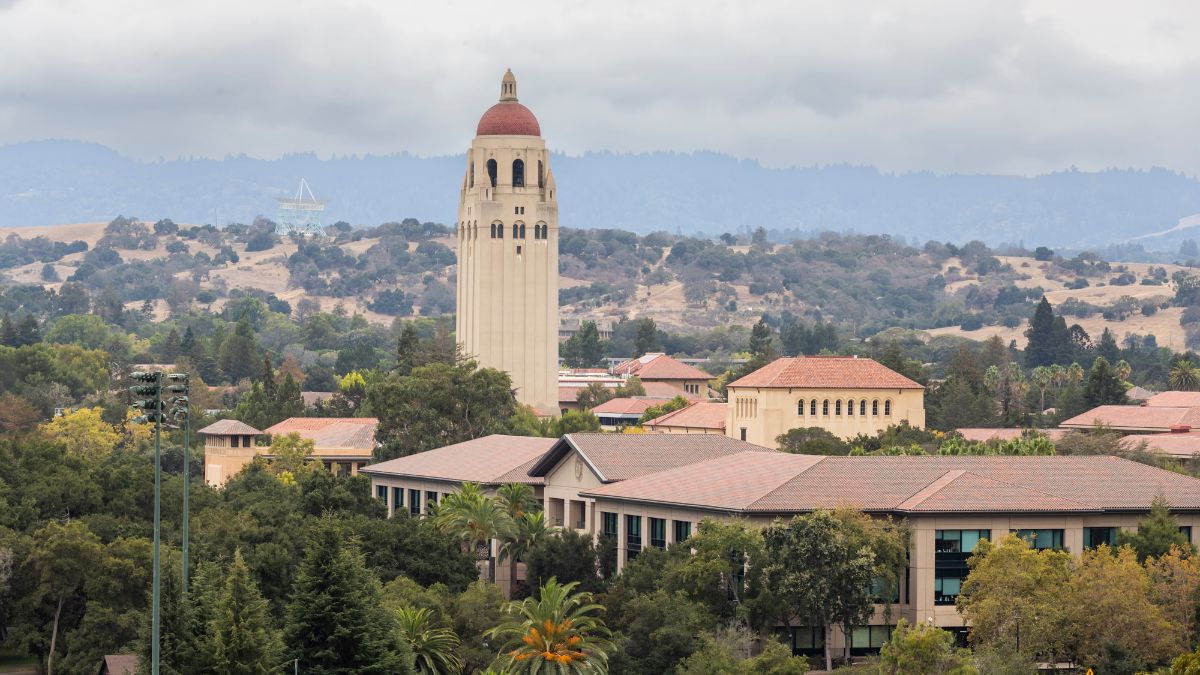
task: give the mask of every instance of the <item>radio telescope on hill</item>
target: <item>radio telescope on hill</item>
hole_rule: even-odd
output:
[[[324,236],[325,234],[321,221],[322,213],[329,200],[319,200],[315,198],[305,179],[301,178],[299,185],[294,196],[290,198],[278,198],[279,206],[276,229],[276,234],[284,236],[296,233],[302,235]]]

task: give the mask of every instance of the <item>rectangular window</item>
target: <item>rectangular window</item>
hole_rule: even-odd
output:
[[[875,579],[872,583],[870,589],[870,595],[874,602],[878,604],[883,604],[887,602],[896,603],[900,603],[900,587],[898,583],[891,591],[891,596],[890,600],[886,598],[888,585],[891,581],[884,579]]]
[[[377,498],[384,502],[386,506],[387,492],[387,486],[381,485],[376,485],[376,492]]]
[[[641,516],[627,515],[626,518],[627,549],[627,562],[634,560],[642,547],[641,529],[642,521]]]
[[[1112,547],[1116,546],[1118,527],[1085,527],[1083,530],[1083,547],[1086,549],[1094,548],[1104,544]]]
[[[602,526],[602,534],[615,537],[618,535],[618,514],[609,512],[601,512]]]
[[[666,520],[659,518],[649,518],[650,540],[650,546],[662,549],[666,549]]]
[[[398,511],[404,507],[404,488],[400,487],[392,487],[392,501],[391,506],[394,512],[400,512]]]
[[[691,523],[688,521],[680,521],[677,520],[673,521],[674,531],[674,542],[683,542],[690,538],[691,530]]]
[[[1187,538],[1190,543],[1192,540],[1192,526],[1180,526],[1179,531],[1184,534]]]
[[[815,416],[817,415],[817,401],[814,399],[810,401],[810,415]]]
[[[991,534],[990,530],[935,530],[935,572],[934,605],[954,605],[961,588],[962,580],[966,578],[969,570],[967,561],[981,539],[990,539]]]
[[[438,501],[438,493],[435,491],[426,491],[425,494],[426,505],[426,509],[428,510],[433,507],[435,507]]]
[[[419,516],[421,513],[421,490],[411,489],[409,491],[409,506],[410,514],[414,516]]]
[[[860,416],[866,416],[867,412],[867,408],[866,407],[867,403],[865,399],[860,401],[860,406],[859,408],[860,412]]]
[[[743,427],[741,428],[740,429],[740,440],[742,441],[746,441],[747,439],[747,428]]]
[[[829,415],[829,401],[824,399],[822,406],[822,415],[827,416]]]
[[[1019,537],[1026,540],[1032,548],[1040,550],[1047,549],[1064,550],[1063,542],[1064,530],[1060,529],[1019,529],[1010,531]]]
[[[835,401],[835,416],[841,416],[842,412],[842,402],[839,398],[839,400]]]
[[[855,412],[854,411],[854,401],[850,399],[847,403],[847,416],[854,416]]]
[[[864,626],[853,629],[851,636],[851,653],[858,655],[877,653],[890,637],[892,628],[888,626]]]
[[[793,634],[792,639],[792,649],[794,655],[813,655],[822,654],[824,650],[824,632],[822,628],[816,627],[794,627],[792,630]]]

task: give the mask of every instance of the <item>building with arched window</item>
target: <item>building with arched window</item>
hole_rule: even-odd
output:
[[[519,401],[549,415],[558,412],[558,228],[554,178],[538,120],[528,108],[518,102],[515,76],[508,70],[502,79],[500,100],[483,114],[468,153],[459,206],[456,336],[465,353],[483,366],[509,372]],[[491,237],[472,237],[469,225],[481,220],[492,224]],[[527,239],[526,222],[535,223],[532,239]],[[489,180],[476,182],[474,176],[487,176]],[[525,175],[536,168],[537,176]]]
[[[726,435],[769,447],[777,447],[776,438],[792,429],[817,427],[824,429],[843,439],[849,439],[861,434],[872,436],[888,427],[905,421],[918,428],[925,425],[923,386],[871,359],[852,357],[813,356],[779,359],[728,385],[728,400],[741,402],[727,407]]]

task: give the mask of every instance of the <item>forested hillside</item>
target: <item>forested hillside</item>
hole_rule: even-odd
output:
[[[645,234],[658,230],[715,236],[730,229],[763,227],[784,237],[798,232],[849,231],[964,243],[976,239],[992,244],[1023,241],[1075,248],[1102,246],[1173,228],[1182,219],[1200,213],[1200,180],[1165,170],[1064,171],[1040,176],[887,174],[870,167],[834,166],[776,169],[714,153],[599,154],[553,157],[563,225],[578,228],[616,228]],[[181,222],[227,224],[275,214],[275,198],[292,195],[301,176],[306,178],[319,197],[330,199],[329,215],[359,225],[373,225],[405,214],[440,222],[453,216],[465,160],[460,156],[421,158],[406,154],[322,159],[304,153],[267,161],[241,156],[218,159],[181,159],[139,162],[96,144],[46,140],[0,147],[0,228],[111,219],[120,213],[172,218]],[[1179,238],[1196,234],[1188,231],[1143,241],[1148,248],[1177,248]]]

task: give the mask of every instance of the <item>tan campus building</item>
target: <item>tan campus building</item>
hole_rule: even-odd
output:
[[[558,299],[558,220],[555,184],[539,123],[531,111],[518,102],[515,76],[509,70],[502,78],[500,101],[483,114],[467,156],[467,167],[461,187],[457,223],[458,251],[456,336],[465,353],[481,365],[509,372],[520,402],[528,404],[544,414],[556,414],[559,409],[557,370],[559,318]]]
[[[925,419],[923,386],[869,358],[833,356],[807,356],[779,359],[729,384],[727,388],[728,403],[725,432],[729,436],[764,446],[777,447],[776,438],[793,428],[821,427],[842,439],[849,439],[861,434],[872,436],[905,420],[914,427],[924,428]]]
[[[272,456],[270,447],[256,444],[263,435],[273,436],[297,433],[301,438],[314,441],[313,458],[321,462],[330,473],[354,475],[371,460],[376,443],[374,437],[379,420],[375,418],[339,418],[295,417],[287,419],[261,431],[237,420],[221,420],[196,432],[204,439],[204,473],[206,483],[213,486],[222,485],[260,455],[270,460]]]

